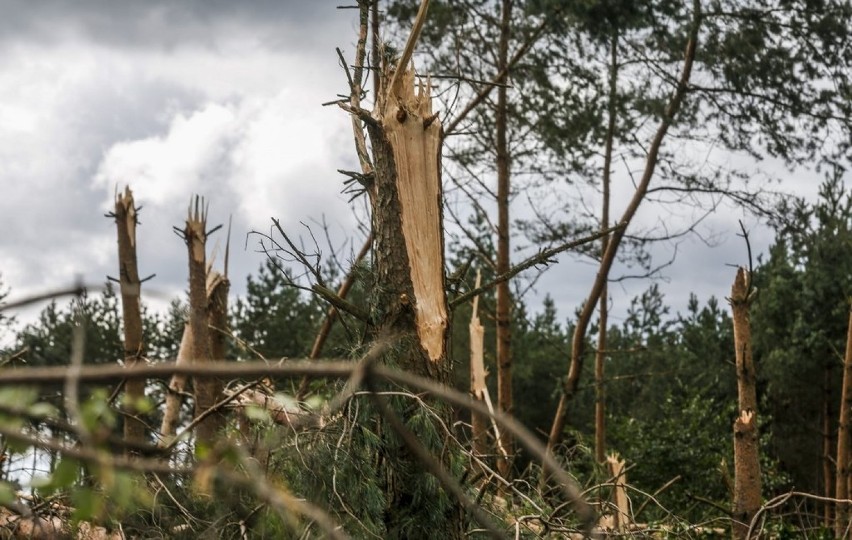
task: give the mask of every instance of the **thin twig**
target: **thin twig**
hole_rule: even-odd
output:
[[[594,241],[613,232],[623,228],[626,224],[621,224],[616,226],[601,230],[582,238],[568,242],[559,246],[542,250],[538,253],[519,264],[513,267],[508,271],[489,282],[457,297],[448,303],[450,308],[454,308],[476,296],[491,289],[500,283],[510,280],[514,276],[527,269],[542,264],[549,264],[551,258],[561,253],[580,246]]]

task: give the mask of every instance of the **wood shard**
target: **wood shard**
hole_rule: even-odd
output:
[[[444,284],[443,253],[443,232],[441,228],[441,192],[440,169],[441,124],[439,118],[427,125],[423,121],[433,116],[429,87],[419,84],[415,95],[415,75],[412,68],[403,74],[398,91],[389,95],[382,111],[382,120],[397,168],[398,191],[400,200],[402,229],[410,262],[411,278],[415,295],[414,309],[419,341],[433,363],[442,360],[448,318]],[[407,118],[405,122],[396,121],[399,117]]]

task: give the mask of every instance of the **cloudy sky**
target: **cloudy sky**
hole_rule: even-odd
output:
[[[352,10],[340,11],[332,1],[145,1],[4,1],[0,2],[0,198],[0,272],[13,297],[67,284],[80,275],[87,283],[99,283],[116,272],[115,225],[102,215],[110,208],[116,188],[130,184],[142,209],[138,238],[141,275],[157,273],[149,288],[178,294],[185,278],[185,247],[170,229],[183,223],[191,193],[200,193],[210,200],[210,223],[226,223],[232,213],[234,224],[231,271],[238,290],[246,273],[258,267],[262,257],[244,248],[248,230],[268,230],[271,215],[298,233],[301,221],[326,219],[332,232],[341,239],[356,226],[341,189],[337,168],[353,168],[347,118],[340,110],[320,106],[346,87],[333,48],[351,49],[355,29]],[[225,240],[222,232],[212,238],[211,244]]]
[[[299,222],[312,223],[325,219],[337,248],[348,238],[360,246],[356,219],[341,193],[342,180],[336,169],[355,169],[348,118],[338,108],[320,106],[347,88],[334,49],[339,46],[351,57],[356,30],[355,11],[334,9],[339,0],[184,0],[178,1],[0,0],[0,191],[0,275],[14,298],[70,284],[79,276],[87,283],[102,283],[106,275],[116,275],[115,225],[102,215],[110,209],[116,190],[130,184],[142,209],[138,240],[141,275],[158,274],[146,288],[173,297],[185,288],[185,248],[171,227],[182,225],[191,194],[200,193],[209,199],[211,224],[224,223],[233,215],[231,274],[235,292],[244,291],[245,276],[263,262],[248,231],[268,231],[271,216],[296,233],[306,230]],[[682,309],[691,290],[703,297],[726,295],[734,273],[727,263],[743,263],[744,248],[736,236],[738,211],[727,208],[706,220],[702,232],[715,238],[717,246],[711,249],[694,237],[678,245],[678,260],[664,271],[663,289],[674,307]],[[586,293],[594,268],[568,256],[538,283],[537,294],[552,293],[564,317],[571,313]],[[645,288],[647,283],[629,283],[612,288],[621,302]],[[761,250],[770,239],[768,233],[756,228],[752,240]],[[658,263],[669,259],[673,245],[659,247]],[[224,241],[223,231],[212,238],[211,245]],[[643,215],[651,223],[662,216]]]

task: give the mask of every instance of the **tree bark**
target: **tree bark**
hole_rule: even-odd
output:
[[[849,483],[852,478],[850,471],[850,450],[852,450],[852,433],[850,433],[850,419],[852,419],[852,309],[850,309],[847,336],[847,341],[844,362],[837,442],[835,499],[849,499]],[[838,503],[835,512],[835,533],[838,538],[842,536],[849,523],[849,505],[845,503]]]
[[[644,199],[657,164],[660,149],[667,132],[679,110],[686,93],[694,61],[701,16],[700,1],[693,1],[693,20],[685,53],[685,59],[677,87],[664,112],[663,117],[649,148],[643,173],[631,199],[620,220],[621,227],[613,233],[603,257],[589,296],[586,300],[579,315],[572,339],[571,358],[568,376],[565,381],[548,439],[548,450],[552,452],[561,439],[566,422],[568,406],[578,387],[584,361],[586,332],[596,305],[601,296],[621,242],[626,232],[627,227]]]
[[[125,356],[124,360],[126,367],[133,367],[142,362],[145,352],[140,301],[141,287],[137,264],[136,241],[137,211],[131,190],[127,187],[124,193],[116,195],[114,216],[117,226],[119,262],[119,280],[122,305]],[[142,443],[147,440],[146,423],[139,416],[140,412],[138,406],[145,396],[146,381],[142,379],[126,380],[123,406],[124,420],[124,437],[127,442]]]
[[[227,351],[227,338],[229,334],[228,313],[228,298],[230,283],[227,276],[208,267],[206,279],[206,294],[208,309],[208,335],[211,360],[225,360]],[[205,391],[209,394],[207,408],[223,399],[224,382],[221,378],[211,377],[204,380],[202,384],[206,385]],[[210,424],[208,428],[214,437],[225,426],[225,416],[223,411],[218,411],[209,417]]]
[[[370,324],[377,339],[391,339],[394,347],[382,357],[384,362],[445,383],[449,381],[450,365],[447,359],[447,341],[449,317],[445,288],[440,162],[442,131],[440,120],[432,110],[429,82],[416,84],[413,69],[406,69],[428,3],[424,1],[408,43],[395,71],[385,74],[385,91],[367,125],[372,144],[375,178],[372,216],[375,283],[371,300]],[[390,428],[383,424],[380,430],[383,436],[386,505],[385,524],[389,538],[411,536],[414,522],[435,521],[435,516],[424,516],[422,504],[415,502],[424,494],[418,491],[416,476],[426,473],[411,453],[399,447],[399,439],[387,432]],[[445,517],[442,529],[428,531],[436,537],[461,537],[459,505],[453,505]],[[435,405],[449,419],[449,409]]]
[[[760,485],[759,451],[756,413],[749,410],[742,410],[740,416],[734,421],[734,495],[732,535],[735,540],[746,540],[748,531],[751,521],[761,504]]]
[[[202,198],[196,196],[194,204],[190,206],[189,213],[183,233],[188,248],[189,270],[189,325],[192,331],[191,350],[191,361],[198,364],[203,364],[212,361],[211,334],[209,329],[210,313],[210,305],[207,294],[207,265],[206,261],[207,219],[207,209]],[[196,419],[215,404],[219,396],[217,392],[218,381],[205,377],[194,377],[193,382],[195,397],[195,415]],[[209,415],[196,426],[196,437],[198,442],[209,446],[214,443],[219,428],[223,422],[223,418],[219,412]]]
[[[603,463],[606,458],[606,427],[605,423],[606,403],[604,372],[605,351],[607,347],[608,304],[608,285],[604,283],[601,291],[599,303],[599,332],[595,363],[595,456],[598,463]],[[605,147],[604,164],[602,182],[602,203],[601,230],[609,228],[610,195],[612,156],[616,125],[616,107],[618,66],[617,61],[618,39],[618,31],[615,30],[611,39],[610,78],[609,83],[608,126]],[[601,259],[606,252],[609,242],[609,237],[604,235],[601,239]]]
[[[508,78],[508,49],[512,4],[512,0],[502,0],[500,34],[498,58],[498,70],[501,74],[497,91],[496,130],[497,204],[498,211],[497,232],[497,250],[496,271],[499,276],[510,270],[510,220],[509,216],[510,194],[510,159],[507,136],[508,126],[507,82]],[[512,386],[511,317],[512,305],[509,280],[499,283],[496,289],[496,337],[498,409],[510,415],[513,409]],[[497,467],[499,474],[507,479],[511,479],[511,460],[513,453],[513,443],[511,435],[506,429],[501,432],[501,444],[508,454],[498,456]]]
[[[734,520],[732,531],[734,540],[745,539],[751,521],[761,504],[761,485],[759,455],[757,417],[756,372],[752,354],[749,310],[754,294],[750,284],[751,278],[743,268],[739,268],[736,275],[729,300],[732,308],[733,318],[739,410],[740,414],[734,423],[734,467],[735,471],[734,486],[733,516]]]

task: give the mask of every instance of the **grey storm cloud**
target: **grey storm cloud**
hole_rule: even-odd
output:
[[[337,3],[329,0],[147,0],[143,1],[127,0],[1,0],[0,5],[0,40],[35,39],[46,41],[61,39],[70,33],[84,36],[88,39],[120,47],[172,47],[190,42],[212,45],[228,33],[245,34],[249,33],[269,47],[302,47],[306,49],[325,41],[324,28],[329,28],[328,21],[340,16],[335,14]]]
[[[0,0],[0,187],[0,282],[18,296],[69,284],[78,277],[94,285],[115,273],[115,225],[102,215],[109,210],[114,191],[130,184],[143,208],[139,231],[140,271],[158,276],[147,287],[173,297],[185,288],[185,246],[172,232],[172,226],[182,226],[191,193],[203,194],[210,202],[211,226],[233,220],[231,271],[236,293],[263,259],[248,231],[267,230],[272,216],[296,236],[305,232],[299,223],[329,214],[330,233],[339,244],[354,231],[336,168],[354,168],[347,117],[342,111],[320,106],[346,85],[333,47],[350,48],[355,36],[352,10],[337,10],[334,1],[293,1],[28,1]],[[222,231],[211,239],[211,252],[219,244],[219,263],[225,238]]]

